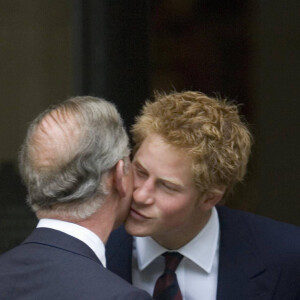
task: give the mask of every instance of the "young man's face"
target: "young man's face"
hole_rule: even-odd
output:
[[[208,220],[210,213],[203,208],[203,202],[199,197],[197,189],[193,181],[190,158],[184,153],[165,143],[159,135],[150,135],[144,141],[138,150],[133,160],[134,187],[133,196],[133,200],[130,213],[125,225],[128,232],[133,235],[138,236],[150,236],[163,246],[174,249],[179,248],[190,240],[198,233]]]

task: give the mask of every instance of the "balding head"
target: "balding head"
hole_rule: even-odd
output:
[[[81,138],[82,131],[80,129],[80,121],[74,112],[61,109],[58,108],[46,114],[43,118],[37,125],[35,131],[34,131],[30,140],[31,146],[30,151],[31,151],[30,155],[32,162],[36,168],[38,168],[51,171],[53,168],[57,168],[64,165],[74,157],[79,146],[79,142]]]
[[[118,161],[129,155],[128,138],[121,119],[115,107],[110,103],[104,100],[92,97],[75,97],[48,109],[37,117],[30,125],[25,142],[20,153],[20,170],[28,191],[28,203],[35,212],[41,212],[61,214],[78,218],[85,218],[93,213],[98,209],[105,198],[106,193],[105,182],[105,176]]]

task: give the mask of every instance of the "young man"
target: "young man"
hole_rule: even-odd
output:
[[[37,117],[30,125],[20,156],[20,170],[28,191],[27,202],[35,212],[39,222],[37,227],[33,232],[22,244],[0,256],[0,299],[50,299],[79,300],[104,299],[150,299],[146,292],[137,289],[106,269],[105,249],[104,245],[111,231],[122,223],[128,214],[132,192],[132,172],[129,157],[128,138],[117,110],[112,104],[104,100],[92,97],[76,97],[50,108]]]
[[[133,284],[153,294],[154,299],[203,299],[207,300],[236,299],[300,299],[300,231],[297,227],[220,206],[216,207],[232,189],[236,183],[242,180],[245,174],[251,146],[251,136],[246,126],[241,120],[236,106],[228,102],[208,97],[200,92],[184,92],[158,95],[153,102],[147,102],[132,131],[135,144],[133,164],[134,180],[133,202],[125,226],[128,233],[134,236],[132,248],[132,240],[122,228],[114,232],[107,246],[108,268],[120,275]]]

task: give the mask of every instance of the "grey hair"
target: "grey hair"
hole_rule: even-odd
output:
[[[34,212],[56,213],[82,220],[93,214],[102,204],[107,194],[107,189],[105,185],[107,175],[119,160],[127,158],[130,153],[128,137],[121,118],[115,106],[111,103],[99,98],[87,96],[82,96],[69,99],[55,106],[49,108],[38,116],[29,126],[26,138],[19,155],[19,162],[20,172],[28,191],[27,202]],[[48,136],[41,140],[38,133],[39,129],[44,135],[45,131],[41,125],[49,115],[68,136],[73,132],[79,132],[75,137],[63,142],[63,148],[60,144],[55,151],[59,158],[48,164],[43,163],[39,157],[41,151],[45,155],[53,149],[48,150],[44,151]],[[64,126],[70,126],[65,130]]]

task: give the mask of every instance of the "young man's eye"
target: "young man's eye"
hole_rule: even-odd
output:
[[[162,181],[161,185],[167,190],[172,192],[176,192],[177,190],[174,186],[168,185],[170,184],[164,183]]]
[[[146,172],[138,168],[135,168],[135,173],[140,177],[146,177],[147,176]]]

